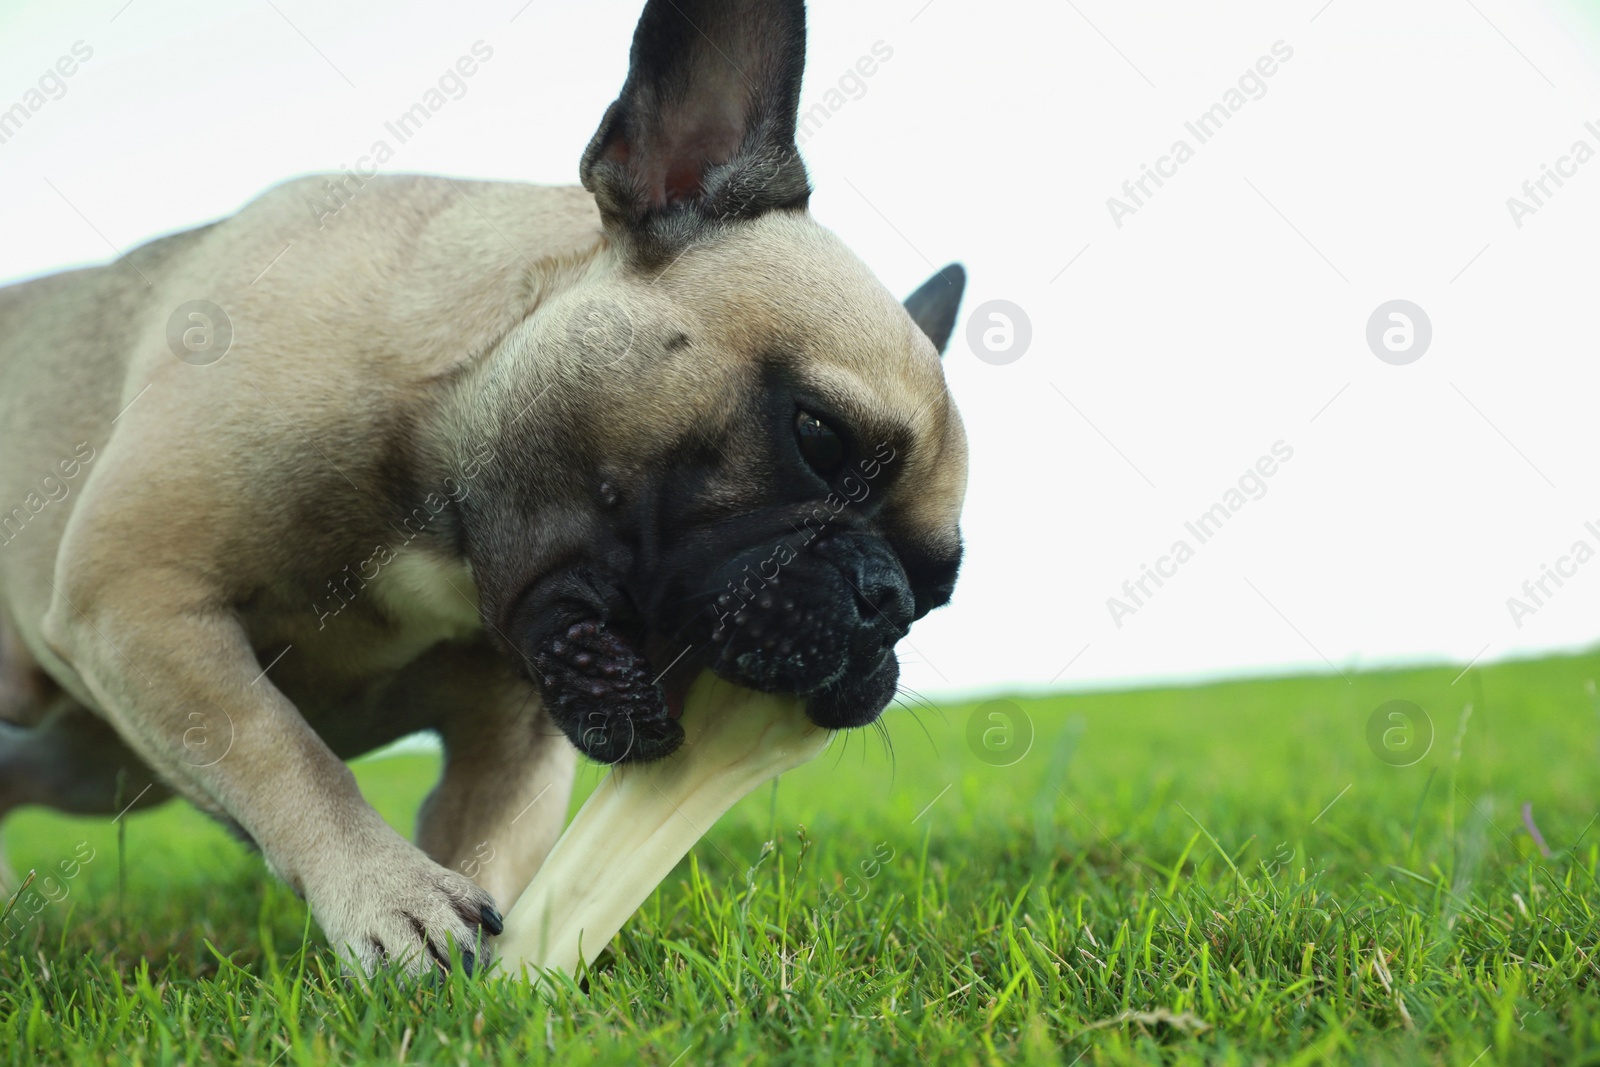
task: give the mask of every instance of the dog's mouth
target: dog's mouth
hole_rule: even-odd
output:
[[[916,605],[903,567],[884,541],[866,535],[843,535],[821,541],[780,568],[764,552],[737,554],[714,573],[709,592],[697,598],[708,605],[679,630],[692,636],[667,653],[681,656],[690,669],[677,677],[680,684],[707,668],[726,681],[763,692],[803,696],[808,716],[818,725],[831,729],[853,728],[873,722],[896,695],[899,667],[893,650],[910,626]]]
[[[829,597],[792,597],[778,581],[761,596],[741,605],[736,598],[719,599],[712,623],[693,640],[672,640],[652,634],[645,641],[645,657],[654,666],[670,719],[681,719],[687,688],[707,668],[723,680],[762,692],[805,696],[808,716],[821,727],[844,730],[874,721],[894,695],[899,672],[893,646],[906,632],[905,626],[873,612],[869,618]]]
[[[871,542],[835,543],[819,548],[815,559],[780,573],[760,574],[736,559],[732,576],[720,583],[706,640],[714,652],[707,664],[722,678],[767,693],[804,695],[808,715],[817,725],[832,729],[854,728],[874,721],[895,695],[899,673],[893,647],[909,629],[914,603],[902,568],[886,547]]]
[[[651,632],[643,636],[642,645],[646,661],[650,663],[655,672],[653,680],[660,688],[668,717],[675,722],[682,719],[688,689],[699,672],[700,666],[692,661],[693,645],[674,641],[662,635]]]
[[[728,560],[698,592],[685,595],[681,583],[665,582],[652,589],[654,603],[686,605],[676,618],[672,611],[611,610],[600,617],[567,621],[523,645],[550,716],[582,753],[604,763],[648,761],[669,755],[683,739],[681,720],[689,687],[705,669],[730,683],[768,693],[802,696],[811,721],[827,729],[855,728],[873,722],[896,695],[899,669],[893,648],[909,627],[915,605],[903,569],[885,545],[864,539],[838,540],[778,571],[751,565],[748,552]]]

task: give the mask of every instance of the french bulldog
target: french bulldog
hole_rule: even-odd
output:
[[[333,221],[306,207],[326,189],[322,176],[286,182],[225,220],[154,241],[111,263],[0,289],[0,816],[22,804],[116,814],[180,795],[237,830],[303,898],[348,969],[448,967],[453,942],[467,967],[485,962],[492,934],[561,831],[578,754],[606,763],[667,758],[680,742],[683,691],[703,670],[757,691],[803,695],[809,718],[832,730],[871,724],[897,694],[896,644],[916,619],[949,600],[959,565],[967,444],[940,365],[966,280],[959,265],[945,268],[902,305],[808,209],[809,180],[795,143],[806,28],[802,0],[649,0],[636,29],[627,80],[580,160],[581,188],[404,176],[362,178]],[[344,761],[419,730],[440,735],[445,762],[411,845],[365,801]]]

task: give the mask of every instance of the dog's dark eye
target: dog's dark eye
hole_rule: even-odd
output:
[[[845,459],[845,444],[839,435],[828,425],[809,413],[801,410],[796,417],[796,435],[801,455],[812,469],[825,479],[831,479],[843,466]]]

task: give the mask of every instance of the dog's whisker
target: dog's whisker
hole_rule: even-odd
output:
[[[939,717],[940,721],[948,725],[949,719],[944,707],[926,697],[915,690],[903,685],[897,685],[897,694],[909,696],[915,700],[918,707]]]

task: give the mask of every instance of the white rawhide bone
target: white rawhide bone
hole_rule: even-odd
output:
[[[704,674],[689,689],[682,718],[686,738],[678,751],[660,762],[616,767],[598,786],[563,833],[542,867],[506,917],[495,951],[506,972],[514,977],[526,973],[536,981],[542,971],[573,975],[593,960],[663,879],[722,814],[759,785],[821,753],[832,735],[808,721],[799,698],[762,695]]]

